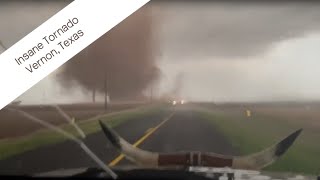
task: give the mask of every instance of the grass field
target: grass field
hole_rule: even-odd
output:
[[[43,146],[50,145],[61,142],[67,140],[65,137],[55,132],[50,130],[45,129],[23,137],[0,140],[0,160],[6,158],[37,148]],[[116,113],[111,116],[107,115],[103,117],[99,118],[99,119],[108,124],[112,127],[114,127],[130,119],[142,117],[153,113],[165,110],[165,106],[159,105],[161,106],[151,106],[147,108],[139,108],[133,111],[129,111],[121,113]],[[97,119],[91,120],[78,122],[78,124],[82,130],[86,133],[86,135],[100,131],[100,127],[98,123]],[[59,127],[77,136],[79,136],[74,128],[70,124],[66,124]]]
[[[239,108],[213,108],[210,110],[201,110],[197,112],[201,114],[200,115],[211,122],[231,141],[232,145],[240,151],[244,155],[259,151],[267,147],[276,143],[289,134],[300,128],[304,129],[302,133],[293,146],[288,151],[285,155],[276,162],[268,167],[264,170],[273,171],[290,172],[306,174],[312,174],[316,175],[320,174],[320,128],[307,120],[302,119],[299,121],[290,119],[291,113],[279,115],[270,111],[267,113],[263,111],[252,111],[252,116],[246,118],[245,109]],[[278,107],[274,109],[280,109]]]
[[[0,110],[0,140],[2,139],[25,136],[44,127],[39,124],[35,123],[17,113],[10,111],[6,108]],[[140,103],[122,104],[109,104],[107,110],[104,109],[104,104],[100,103],[84,103],[82,104],[59,104],[59,107],[65,111],[69,116],[74,117],[78,121],[85,120],[94,116],[102,114],[118,112],[125,110],[137,108],[145,105]],[[18,109],[29,113],[39,118],[51,123],[55,125],[60,125],[66,123],[65,119],[57,112],[57,110],[50,105],[21,105],[17,106],[9,106],[9,107]]]

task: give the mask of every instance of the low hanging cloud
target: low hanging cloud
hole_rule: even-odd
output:
[[[320,57],[316,50],[318,42],[317,38],[320,30],[320,3],[300,3],[296,2],[276,3],[241,3],[233,4],[212,2],[214,3],[202,2],[200,3],[162,3],[157,6],[157,12],[162,18],[161,27],[158,31],[162,54],[162,60],[161,64],[164,74],[172,75],[162,82],[162,88],[165,93],[170,84],[169,80],[174,78],[178,71],[185,71],[185,84],[181,94],[194,100],[215,101],[266,101],[319,99],[319,85],[313,80],[317,75],[316,67],[320,64],[315,60]]]
[[[226,3],[219,3],[168,3],[166,7],[164,4],[159,4],[158,8],[159,12],[163,17],[162,27],[159,34],[162,36],[162,50],[169,59],[180,60],[199,58],[194,60],[202,59],[200,57],[238,58],[258,56],[269,51],[276,43],[294,38],[302,37],[307,34],[312,33],[317,33],[320,29],[320,3],[299,3],[295,2],[281,3],[238,3],[234,4]]]

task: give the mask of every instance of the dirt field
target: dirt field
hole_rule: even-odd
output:
[[[10,138],[15,137],[22,136],[33,132],[44,127],[27,119],[18,114],[11,112],[5,108],[0,111],[0,139]],[[63,110],[72,117],[75,117],[76,121],[84,120],[102,113],[105,113],[104,108],[104,104],[73,104],[71,105],[59,105]],[[33,115],[46,121],[58,125],[56,124],[66,123],[65,119],[57,112],[55,108],[47,105],[20,105],[19,109],[23,110]],[[107,113],[112,112],[123,110],[136,107],[143,104],[139,104],[131,103],[129,104],[110,104],[108,108]]]

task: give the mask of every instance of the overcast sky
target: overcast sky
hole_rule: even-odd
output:
[[[163,3],[154,6],[154,12],[157,17],[155,35],[160,52],[157,58],[162,74],[160,89],[160,94],[171,90],[178,74],[183,74],[183,87],[181,91],[182,96],[193,100],[218,101],[270,101],[293,100],[320,100],[320,69],[320,3],[299,4],[295,3],[287,4],[240,4],[234,5],[218,3],[190,3],[186,4],[178,3],[171,3],[167,5]],[[30,3],[26,6],[16,3],[1,3],[0,8],[0,38],[4,44],[10,46],[44,21],[68,4],[62,1],[56,2],[43,1],[46,3]],[[85,101],[91,98],[88,93],[76,88],[71,93],[65,92],[54,79],[54,73],[19,98],[25,102],[31,103]]]
[[[156,8],[162,11],[162,25],[159,33],[162,50],[161,64],[162,70],[173,84],[175,75],[183,72],[185,78],[182,94],[186,97],[196,100],[233,101],[271,101],[294,100],[320,100],[320,82],[319,78],[320,56],[320,3],[294,4],[258,4],[240,3],[236,5],[217,3],[191,3],[183,5],[178,3],[171,3],[170,6]],[[168,85],[163,81],[162,86],[164,90]]]

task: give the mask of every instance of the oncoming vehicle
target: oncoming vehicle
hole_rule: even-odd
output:
[[[172,103],[172,105],[182,105],[186,103],[186,101],[184,100],[173,100]]]

